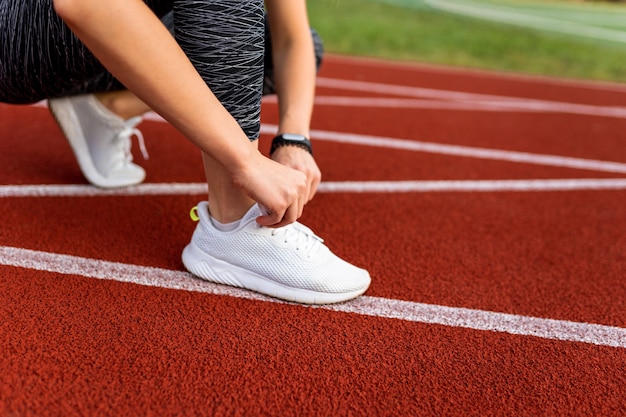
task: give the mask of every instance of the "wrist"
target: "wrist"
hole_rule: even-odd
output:
[[[308,152],[309,154],[313,155],[312,146],[310,140],[306,136],[298,134],[283,133],[278,135],[273,138],[269,154],[272,155],[277,149],[285,146],[289,146],[298,147]]]

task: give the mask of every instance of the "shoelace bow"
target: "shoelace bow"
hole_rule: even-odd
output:
[[[323,239],[315,235],[311,229],[299,223],[294,223],[290,225],[272,230],[272,236],[282,236],[285,243],[294,242],[297,251],[303,250],[309,256],[316,254],[323,246]]]
[[[140,130],[136,128],[128,126],[125,126],[117,135],[115,139],[122,149],[119,150],[123,151],[127,162],[132,161],[131,144],[131,137],[136,137],[138,141],[142,155],[146,160],[149,159],[149,156],[145,145],[144,138]]]

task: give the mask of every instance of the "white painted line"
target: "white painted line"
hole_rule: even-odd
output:
[[[603,346],[626,348],[626,329],[612,326],[542,318],[464,308],[435,305],[375,297],[364,296],[350,303],[327,306],[323,307],[335,311],[402,320],[414,322],[485,331],[490,331],[525,336],[532,336],[545,339],[586,343]]]
[[[17,197],[100,197],[115,196],[180,195],[208,195],[207,183],[146,183],[135,186],[123,188],[109,189],[98,188],[90,185],[67,184],[63,185],[8,185],[0,186],[0,198]]]
[[[579,190],[626,190],[626,178],[618,179],[564,179],[542,180],[450,180],[428,181],[369,181],[325,182],[320,185],[320,192],[331,193],[335,192],[348,193],[388,193],[411,192],[505,192],[509,191],[518,192],[570,191]]]
[[[543,112],[543,110],[537,110],[526,108],[518,108],[511,106],[493,104],[490,102],[468,102],[437,100],[392,98],[364,97],[329,96],[316,96],[315,101],[316,106],[356,107],[379,108],[414,109],[456,110],[459,111],[478,111],[501,112]]]
[[[491,20],[503,23],[519,25],[525,27],[568,34],[578,36],[582,36],[590,38],[621,43],[626,43],[626,32],[619,30],[606,28],[585,24],[581,22],[574,22],[542,16],[528,14],[519,8],[509,8],[499,5],[491,3],[487,4],[480,4],[468,2],[462,3],[444,0],[422,0],[427,4],[435,8],[458,14]]]
[[[589,191],[610,190],[626,190],[626,178],[606,178],[598,179],[588,178],[586,179],[553,179],[521,180],[444,180],[422,181],[366,181],[322,182],[317,190],[321,193],[371,193],[446,192],[533,192],[585,190]],[[121,196],[192,195],[204,196],[208,193],[206,183],[147,183],[131,187],[107,190],[88,185],[67,184],[63,185],[0,185],[0,198],[39,197],[98,197]]]
[[[613,326],[540,318],[472,309],[443,306],[369,296],[364,296],[343,304],[314,307],[335,311],[421,323],[442,325],[452,327],[504,333],[563,341],[587,343],[602,346],[626,348],[626,329]],[[281,301],[236,288],[214,284],[197,279],[186,272],[112,262],[74,256],[4,246],[0,246],[0,265],[4,265],[56,273],[111,280],[161,288],[190,291],[270,302],[284,303]]]
[[[535,100],[527,100],[523,102],[503,98],[499,100],[450,101],[442,100],[387,98],[367,97],[324,96],[316,96],[314,105],[320,105],[342,107],[394,108],[403,109],[425,109],[485,112],[534,113],[564,113],[591,116],[619,118],[626,118],[626,108],[605,106],[598,106],[567,103],[548,102]]]
[[[417,80],[422,72],[440,74],[453,77],[458,76],[474,78],[499,80],[522,83],[540,83],[550,85],[564,86],[569,88],[588,89],[621,93],[626,92],[626,84],[622,83],[584,79],[576,79],[525,73],[505,72],[495,70],[450,66],[446,65],[411,61],[391,61],[379,58],[337,55],[330,53],[324,59],[338,65],[347,66],[369,67],[373,69],[413,71],[413,78]]]
[[[360,81],[319,77],[316,82],[317,86],[354,91],[411,97],[422,99],[431,99],[431,101],[364,97],[338,97],[317,95],[316,100],[317,105],[351,106],[358,107],[418,108],[476,111],[527,112],[540,112],[563,113],[602,117],[621,118],[626,118],[626,107],[592,105],[504,96],[406,86]],[[145,120],[161,122],[166,122],[161,116],[153,112],[149,112],[144,115]],[[270,96],[263,99],[266,103],[277,103],[276,97]],[[40,101],[32,106],[41,107],[47,107],[47,101]]]
[[[317,87],[322,87],[362,92],[418,98],[424,98],[455,101],[489,101],[496,100],[500,101],[504,99],[518,101],[522,103],[533,99],[527,99],[497,95],[493,95],[427,88],[363,81],[318,77],[316,80]]]
[[[334,132],[330,131],[312,130],[310,135],[317,140],[323,140],[369,146],[408,150],[413,151],[457,156],[532,164],[617,173],[626,173],[626,164],[622,163],[578,158],[510,151],[454,145],[450,145],[394,138]],[[276,126],[265,125],[261,127],[262,132],[276,132]]]
[[[4,246],[0,246],[0,265],[4,265],[56,273],[131,283],[148,286],[191,291],[253,299],[265,299],[269,301],[273,299],[252,292],[211,283],[195,278],[187,272],[151,267],[126,264],[68,255]]]
[[[363,135],[319,130],[311,130],[311,137],[315,139],[360,145],[401,149],[413,151],[475,158],[495,160],[579,169],[617,173],[626,173],[626,163],[611,162],[578,158],[510,151],[455,145],[449,145],[436,143],[367,135]],[[261,134],[275,135],[279,126],[269,124],[261,124]],[[148,118],[155,120],[164,120],[154,113],[149,113]]]
[[[626,173],[626,164],[622,163],[578,158],[510,151],[455,145],[449,145],[436,143],[367,135],[363,135],[319,130],[311,130],[311,137],[315,139],[369,146],[381,147],[447,155],[522,163],[579,169],[617,173]],[[279,126],[269,124],[261,124],[261,134],[275,135]],[[153,120],[159,120],[161,116],[151,113]]]
[[[464,103],[471,109],[471,105],[477,106],[473,110],[480,110],[498,108],[502,110],[514,111],[537,112],[553,112],[603,117],[626,118],[626,107],[592,105],[523,98],[483,94],[415,87],[369,82],[319,77],[316,82],[318,87],[323,87],[353,91],[418,98],[449,101]],[[363,105],[366,98],[352,98],[355,103],[359,102]],[[405,102],[404,104],[417,106],[416,103]],[[324,100],[331,101],[328,99],[321,99],[319,104],[324,104]],[[376,100],[371,102],[376,105]],[[397,106],[401,102],[396,102]]]

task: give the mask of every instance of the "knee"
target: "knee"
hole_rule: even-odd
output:
[[[52,0],[53,6],[56,13],[60,17],[65,21],[74,21],[78,19],[78,14],[81,9],[81,3],[85,4],[79,0]]]

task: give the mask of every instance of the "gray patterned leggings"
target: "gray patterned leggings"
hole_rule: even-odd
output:
[[[177,41],[214,94],[238,122],[252,141],[258,137],[260,129],[260,101],[262,92],[273,93],[273,87],[270,54],[265,53],[264,43],[267,36],[264,19],[263,0],[145,0],[146,4],[154,11],[173,32]],[[119,90],[124,88],[99,62],[63,23],[54,11],[51,0],[0,0],[0,102],[27,104],[49,98],[88,93]],[[321,41],[313,31],[318,67],[321,61],[322,51]]]

